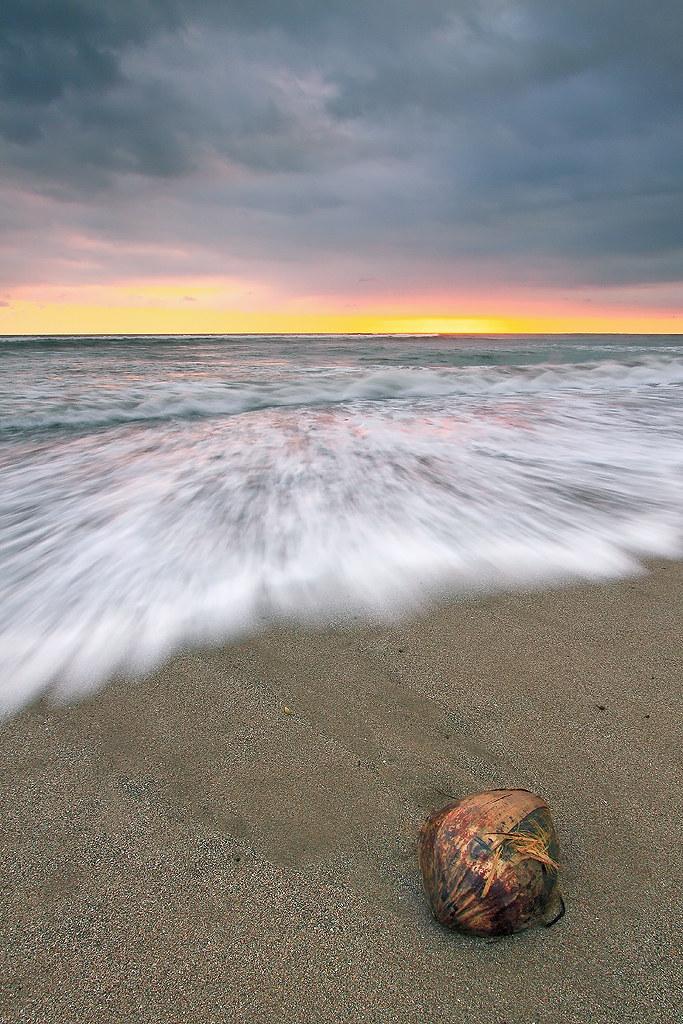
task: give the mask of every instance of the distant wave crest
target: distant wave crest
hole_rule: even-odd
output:
[[[471,366],[448,371],[406,367],[367,370],[333,370],[284,375],[282,379],[229,381],[210,378],[106,385],[83,392],[51,382],[49,389],[34,388],[19,401],[0,401],[0,432],[70,428],[98,428],[136,422],[223,417],[276,408],[317,407],[361,401],[378,402],[406,399],[547,394],[570,391],[620,390],[646,386],[683,384],[683,359],[646,358],[627,364],[609,361],[594,364],[523,366]]]

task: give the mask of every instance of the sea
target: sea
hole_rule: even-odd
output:
[[[145,674],[180,647],[228,642],[281,620],[317,627],[396,617],[460,595],[615,578],[637,573],[648,558],[679,558],[683,553],[683,336],[243,336],[7,337],[0,339],[0,710],[7,715],[46,692],[59,700],[76,698],[116,676]]]

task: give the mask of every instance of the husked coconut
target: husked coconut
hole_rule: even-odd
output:
[[[542,798],[528,791],[499,789],[468,796],[431,814],[422,825],[418,843],[418,852],[425,890],[435,917],[445,926],[480,936],[506,935],[543,923],[548,924],[551,915],[562,916],[564,905],[558,891],[559,847],[548,805]]]

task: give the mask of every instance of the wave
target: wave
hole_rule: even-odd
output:
[[[4,351],[0,374],[0,572],[0,712],[10,713],[44,692],[71,699],[116,675],[145,673],[180,645],[229,640],[279,618],[319,622],[350,615],[391,616],[442,595],[620,576],[639,571],[641,558],[683,554],[683,358],[632,346],[613,359],[593,341],[587,361],[577,362],[577,346],[559,345],[556,363],[552,338],[527,353],[508,341],[483,348],[368,343],[361,346],[246,343],[145,346],[136,338],[131,345],[72,346],[57,353]]]
[[[180,645],[229,640],[279,617],[313,622],[351,614],[387,616],[447,594],[529,586],[574,579],[602,579],[637,572],[640,557],[681,555],[683,491],[683,409],[676,389],[653,386],[679,380],[669,366],[602,367],[589,370],[481,371],[448,375],[400,372],[347,375],[345,396],[404,395],[455,385],[465,394],[490,394],[494,383],[503,398],[455,406],[449,395],[416,402],[367,401],[341,407],[264,409],[259,415],[158,423],[155,430],[65,434],[40,445],[7,445],[12,457],[0,470],[0,570],[4,591],[0,614],[0,710],[8,714],[45,691],[72,699],[118,673],[145,673]],[[310,378],[310,392],[320,396],[322,373]],[[338,402],[340,377],[327,382]],[[168,416],[168,390],[159,389],[159,398]]]
[[[97,428],[137,422],[227,417],[269,409],[332,406],[355,402],[381,402],[419,399],[548,395],[565,392],[621,391],[638,388],[683,384],[683,359],[645,358],[627,363],[615,361],[562,365],[508,366],[475,366],[436,370],[408,367],[363,370],[330,369],[286,374],[271,380],[225,380],[206,377],[186,380],[148,381],[99,386],[82,392],[72,386],[60,388],[59,382],[29,389],[19,396],[8,394],[0,401],[0,432],[8,432],[70,428]]]

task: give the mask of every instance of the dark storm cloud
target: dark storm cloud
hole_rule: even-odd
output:
[[[316,279],[345,277],[347,260],[355,263],[355,277],[386,260],[396,276],[448,284],[489,263],[510,278],[622,281],[671,280],[681,276],[683,190],[681,186],[683,83],[679,47],[683,32],[683,5],[665,0],[646,8],[632,0],[518,0],[363,0],[290,0],[192,0],[5,0],[0,17],[0,153],[8,182],[53,198],[47,225],[44,210],[25,209],[23,223],[5,228],[14,250],[34,251],[38,230],[45,255],[67,230],[119,242],[183,247],[192,269],[250,268],[259,262],[284,261],[286,274],[307,267]],[[100,257],[93,273],[113,268],[116,256]]]
[[[162,2],[136,2],[132,0],[117,0],[116,4],[90,0],[3,0],[2,16],[0,81],[5,100],[21,100],[35,105],[53,102],[70,89],[96,91],[109,87],[119,80],[118,57],[125,47],[143,42],[156,32],[177,24],[177,14],[172,5]]]

